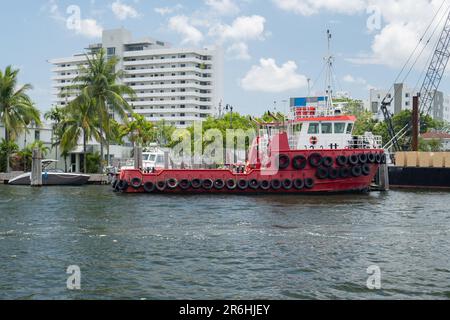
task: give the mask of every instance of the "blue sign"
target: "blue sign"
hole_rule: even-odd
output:
[[[306,97],[292,98],[291,101],[291,107],[301,108],[304,107],[312,107],[325,106],[328,100],[328,97],[324,96],[320,97]]]

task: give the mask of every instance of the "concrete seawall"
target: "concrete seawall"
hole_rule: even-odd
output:
[[[90,179],[88,183],[90,185],[103,185],[108,184],[108,178],[106,175],[98,174],[90,174]],[[9,180],[13,179],[18,176],[24,173],[22,172],[14,172],[10,173],[0,173],[0,184],[7,184]]]

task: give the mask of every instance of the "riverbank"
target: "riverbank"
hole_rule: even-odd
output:
[[[0,184],[0,298],[9,299],[267,299],[450,299],[450,220],[448,214],[448,192],[410,192],[396,191],[355,195],[312,196],[296,197],[271,195],[254,197],[228,196],[208,196],[196,197],[155,195],[151,197],[140,195],[129,197],[113,193],[108,186],[53,188],[8,187]],[[80,266],[82,291],[67,291],[67,266]],[[381,269],[381,290],[368,290],[367,285],[367,268],[375,265]]]
[[[91,174],[88,183],[88,185],[103,185],[108,184],[108,178],[106,175],[100,174]],[[24,173],[22,172],[13,172],[11,173],[0,173],[0,184],[8,184],[9,181],[13,179],[22,174]]]

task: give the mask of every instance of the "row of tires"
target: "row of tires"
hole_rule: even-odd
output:
[[[344,179],[352,177],[357,178],[363,176],[369,176],[371,172],[371,168],[369,164],[365,163],[367,164],[362,165],[358,165],[351,167],[346,166],[346,167],[335,168],[323,167],[319,167],[316,174],[316,177],[321,180],[326,179],[332,179],[330,180],[339,179]]]
[[[296,170],[304,170],[308,164],[314,168],[318,168],[322,166],[330,169],[336,163],[338,166],[343,167],[348,165],[357,166],[355,165],[376,164],[382,164],[386,163],[386,155],[379,153],[367,153],[353,154],[349,156],[341,155],[335,158],[326,155],[325,157],[318,153],[313,153],[308,158],[302,155],[298,155],[292,158],[285,154],[280,154],[277,160],[278,168],[281,170],[289,169],[291,165]]]
[[[136,177],[129,182],[122,180],[114,182],[113,187],[116,191],[126,192],[130,187],[137,190],[142,187],[146,193],[152,193],[158,191],[162,192],[168,190],[174,190],[178,188],[182,190],[194,189],[198,190],[202,189],[207,191],[216,190],[222,190],[226,189],[231,191],[236,190],[262,190],[266,191],[271,189],[274,190],[278,190],[282,189],[289,190],[294,189],[298,190],[307,189],[313,189],[315,185],[315,180],[310,178],[293,180],[289,179],[279,180],[280,179],[269,180],[264,180],[260,181],[255,179],[249,180],[242,179],[238,180],[230,179],[226,181],[221,179],[214,180],[208,179],[195,179],[191,180],[185,179],[179,181],[175,179],[170,179],[163,181],[159,181],[155,183],[150,181],[143,183],[141,179]]]

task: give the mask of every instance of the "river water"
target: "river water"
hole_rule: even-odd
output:
[[[109,187],[91,186],[79,188],[44,188],[12,187],[1,185],[0,190],[0,299],[446,299],[450,298],[450,192],[405,192],[373,193],[366,195],[301,196],[158,196],[114,194]],[[81,290],[68,290],[66,269],[75,264],[81,269]],[[375,265],[381,272],[381,290],[367,289],[367,269]]]

